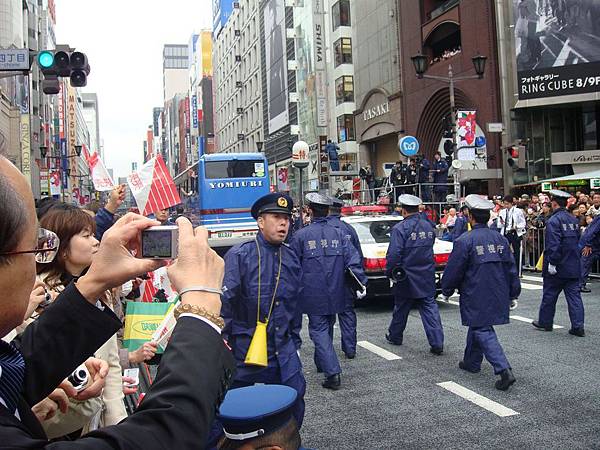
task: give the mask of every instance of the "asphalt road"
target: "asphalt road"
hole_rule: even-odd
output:
[[[321,388],[322,374],[317,374],[312,360],[313,348],[304,325],[301,355],[307,380],[306,415],[301,432],[304,446],[313,449],[393,449],[562,448],[575,449],[600,448],[600,360],[597,355],[600,330],[600,282],[591,283],[592,294],[583,294],[586,316],[586,338],[568,335],[569,321],[564,295],[559,298],[555,324],[564,327],[551,332],[539,331],[523,320],[536,319],[541,295],[541,282],[526,276],[518,308],[510,314],[522,318],[495,328],[518,381],[506,393],[494,389],[495,376],[490,365],[484,361],[480,374],[471,374],[458,369],[457,362],[462,359],[467,329],[461,325],[458,305],[439,304],[445,335],[445,353],[441,356],[431,355],[417,310],[411,311],[402,347],[388,344],[384,337],[391,315],[391,302],[382,301],[358,308],[358,338],[392,353],[402,359],[388,359],[359,346],[355,360],[346,360],[339,346],[339,328],[336,328],[336,344],[342,367],[342,387],[338,392]],[[464,398],[472,395],[470,391],[482,397],[477,405]],[[462,396],[439,385],[448,382],[449,388],[459,392]]]

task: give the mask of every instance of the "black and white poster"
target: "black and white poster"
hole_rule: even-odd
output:
[[[266,65],[267,96],[268,102],[268,123],[269,135],[289,124],[287,67],[285,13],[284,0],[268,0],[265,5],[264,12],[264,22]]]
[[[600,0],[513,0],[514,10],[514,23],[516,62],[518,74],[519,99],[529,99],[586,93],[600,91]]]

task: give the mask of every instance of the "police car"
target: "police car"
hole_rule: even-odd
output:
[[[351,216],[342,216],[341,220],[351,225],[357,232],[363,254],[363,267],[368,278],[367,297],[391,295],[391,288],[389,279],[385,275],[386,255],[390,240],[392,228],[404,218],[400,216],[388,215],[353,215]],[[434,257],[436,269],[436,286],[437,294],[441,293],[440,283],[442,274],[452,250],[453,244],[436,238],[434,245]]]

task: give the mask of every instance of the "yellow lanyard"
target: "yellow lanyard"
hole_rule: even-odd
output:
[[[258,295],[257,318],[257,323],[260,322],[260,316],[261,294],[261,253],[257,238],[255,238],[255,243],[257,248],[258,256]],[[278,255],[279,257],[278,271],[276,279],[276,283],[271,302],[268,315],[265,323],[268,323],[271,315],[280,279],[281,269],[282,263],[281,252],[281,248],[280,246]]]

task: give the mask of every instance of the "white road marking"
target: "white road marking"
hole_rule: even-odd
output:
[[[543,283],[543,278],[541,277],[532,276],[528,275],[524,275],[523,274],[522,279],[530,281],[536,281],[542,283]]]
[[[519,413],[496,402],[474,392],[452,381],[446,381],[448,382],[437,383],[437,385],[491,412],[501,417],[507,417],[517,415],[519,415]]]
[[[357,341],[357,345],[376,354],[389,361],[394,360],[400,360],[403,358],[399,356],[382,348],[367,341]]]
[[[539,285],[526,283],[521,283],[521,287],[522,289],[533,290],[542,290],[543,288],[544,287]]]
[[[510,318],[515,320],[528,323],[532,323],[533,321],[533,319],[528,318],[517,315],[510,315]],[[560,329],[565,328],[562,326],[554,324],[553,327],[555,329]]]

